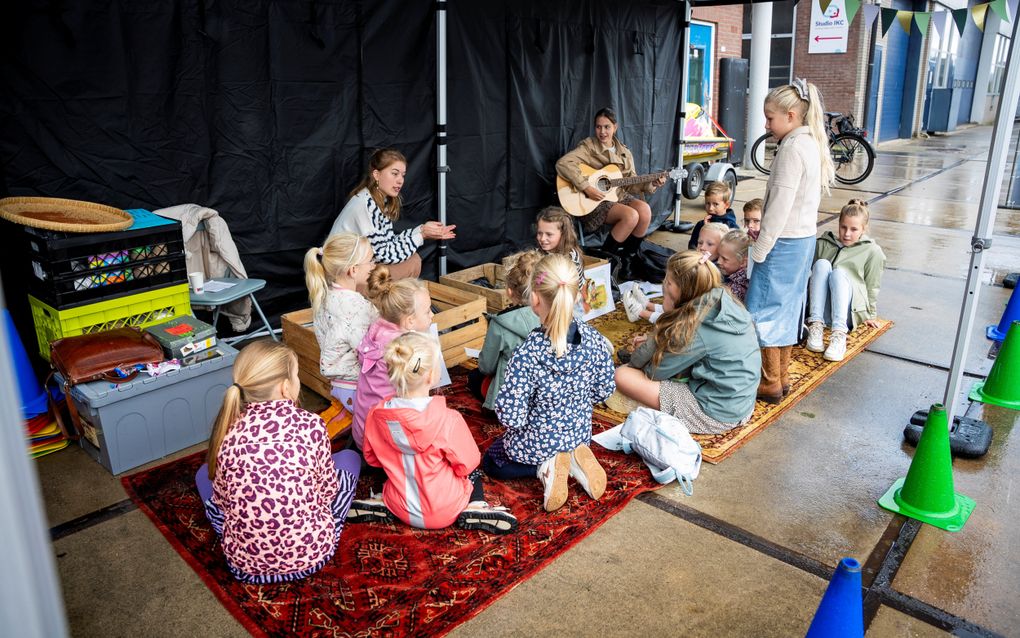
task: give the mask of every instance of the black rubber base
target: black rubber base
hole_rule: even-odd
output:
[[[993,436],[993,429],[984,421],[967,417],[956,416],[950,430],[950,449],[953,456],[964,458],[976,458],[986,454],[991,444]],[[916,446],[923,431],[928,414],[928,410],[919,410],[912,415],[910,422],[904,430],[904,437],[907,443],[912,446]]]
[[[1020,278],[1020,273],[1010,273],[1004,277],[1003,284],[1004,288],[1011,289],[1015,288]]]
[[[675,224],[671,221],[666,221],[658,228],[660,230],[677,233],[689,233],[695,225],[695,223],[683,221]]]

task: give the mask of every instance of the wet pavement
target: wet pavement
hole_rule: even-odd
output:
[[[837,561],[851,555],[863,563],[867,636],[1020,635],[1020,533],[1020,500],[1013,493],[1020,470],[1020,412],[973,404],[968,413],[992,424],[996,436],[985,458],[954,461],[955,488],[978,502],[964,530],[951,534],[879,509],[875,501],[909,466],[914,450],[903,443],[902,430],[913,411],[942,400],[962,297],[990,133],[986,126],[880,148],[874,173],[860,185],[836,187],[820,206],[819,229],[833,229],[838,209],[852,196],[871,201],[871,233],[888,257],[879,304],[880,315],[896,322],[893,328],[819,386],[778,421],[718,466],[705,466],[690,498],[672,486],[638,498],[586,539],[453,632],[452,636],[792,636],[804,634]],[[132,507],[118,481],[78,449],[69,448],[37,462],[48,516],[57,538],[54,543],[70,626],[74,635],[241,635],[245,633],[141,512]],[[1020,211],[1001,209],[986,262],[962,393],[991,367],[983,326],[997,322],[1010,293],[1000,286],[1004,274],[1020,271]],[[733,209],[764,192],[765,176],[743,171]],[[652,238],[665,245],[686,246],[688,235],[658,232]],[[700,202],[684,202],[684,220],[701,219]]]

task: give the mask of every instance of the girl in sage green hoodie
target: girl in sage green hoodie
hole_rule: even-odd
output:
[[[629,363],[616,371],[616,384],[621,393],[643,404],[681,419],[691,433],[720,434],[748,421],[754,409],[761,368],[761,355],[750,313],[724,288],[719,271],[703,253],[685,251],[673,255],[667,263],[663,286],[664,312],[648,340],[638,337],[639,344]]]

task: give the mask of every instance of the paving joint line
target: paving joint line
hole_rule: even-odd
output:
[[[899,355],[868,348],[865,348],[865,352],[909,363],[920,365],[941,371],[947,372],[951,371],[949,367],[934,363],[916,360],[903,355]],[[984,379],[987,375],[965,371],[964,369],[963,376],[975,379]]]
[[[966,159],[962,159],[949,166],[944,167],[932,173],[914,180],[904,185],[882,193],[866,202],[869,206],[890,196],[892,196],[914,185],[931,179],[948,171],[960,166],[970,160]]]
[[[111,520],[139,508],[131,499],[125,499],[50,528],[51,543],[104,522]]]

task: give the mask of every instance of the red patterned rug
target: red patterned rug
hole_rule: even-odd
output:
[[[362,524],[346,526],[337,553],[321,572],[299,582],[273,585],[248,585],[237,582],[229,573],[192,481],[203,459],[200,453],[121,479],[130,496],[230,612],[255,636],[439,636],[469,619],[597,529],[638,494],[658,487],[639,458],[592,447],[610,478],[607,492],[599,502],[593,501],[571,480],[571,496],[563,509],[551,514],[542,511],[542,496],[537,479],[503,482],[486,480],[486,494],[491,503],[508,506],[519,520],[519,530],[504,537],[453,528],[434,531],[416,530],[403,525]],[[479,402],[467,393],[464,369],[454,369],[453,384],[444,391],[449,405],[463,413],[482,451],[502,431],[493,418],[482,416]],[[363,477],[358,491],[367,490],[371,477]],[[609,424],[596,420],[595,429],[599,432]]]

